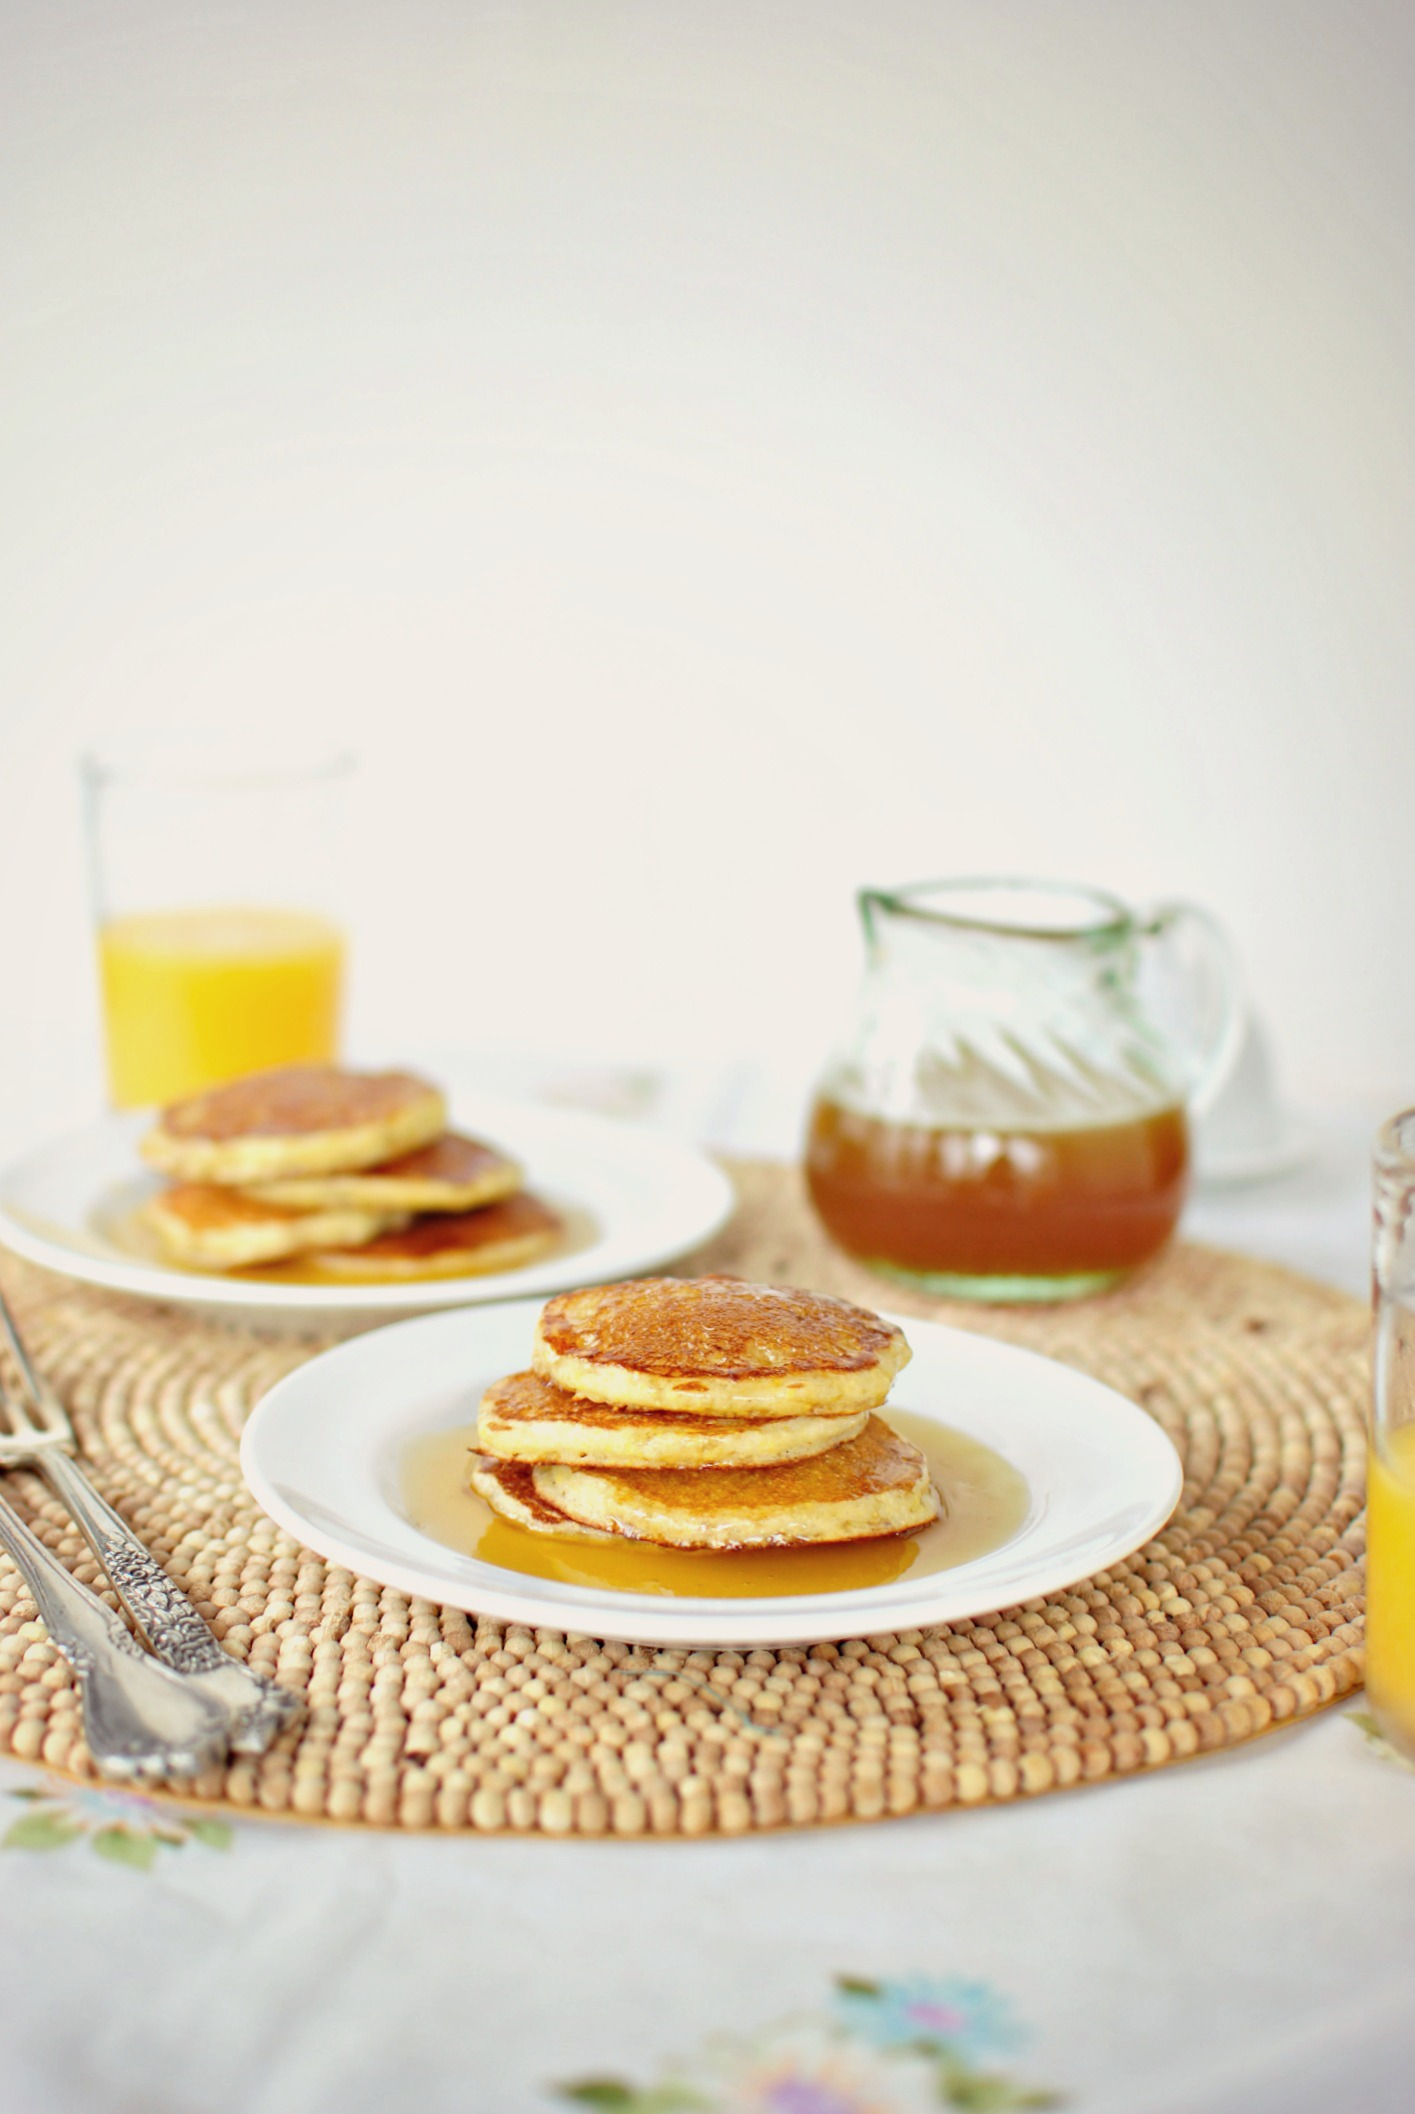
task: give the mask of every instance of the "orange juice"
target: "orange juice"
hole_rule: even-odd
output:
[[[287,1062],[332,1060],[336,1055],[344,942],[338,928],[316,915],[280,909],[231,907],[145,913],[112,919],[99,929],[99,953],[111,1099],[118,1107],[167,1102],[249,1071]]]
[[[1415,1759],[1415,1422],[1388,1429],[1374,1445],[1369,1464],[1368,1511],[1366,1682],[1369,1697],[1389,1737]]]

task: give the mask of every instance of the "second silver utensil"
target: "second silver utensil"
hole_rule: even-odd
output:
[[[226,1759],[230,1726],[229,1711],[193,1683],[162,1664],[136,1642],[118,1615],[67,1571],[0,1494],[0,1542],[19,1571],[54,1646],[73,1668],[78,1682],[86,1742],[95,1765],[107,1776],[147,1780],[196,1775]]]
[[[72,1424],[54,1391],[33,1366],[4,1296],[0,1291],[0,1334],[8,1344],[22,1384],[22,1398],[0,1389],[0,1468],[26,1466],[43,1475],[72,1515],[156,1658],[186,1679],[229,1718],[229,1745],[238,1753],[261,1754],[301,1709],[299,1699],[228,1654],[186,1595],[173,1582],[130,1527],[87,1478],[73,1456],[77,1450]]]

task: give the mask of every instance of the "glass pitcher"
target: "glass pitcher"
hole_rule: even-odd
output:
[[[1188,1111],[1215,1091],[1235,1055],[1242,1028],[1235,971],[1222,933],[1202,911],[1177,903],[1138,913],[1101,891],[1059,884],[975,878],[860,892],[868,964],[852,1030],[821,1081],[809,1122],[805,1168],[814,1206],[838,1244],[876,1269],[934,1294],[991,1301],[1057,1300],[1105,1289],[1154,1256],[1174,1231],[1186,1192],[1189,1164]]]

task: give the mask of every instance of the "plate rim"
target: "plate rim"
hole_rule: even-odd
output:
[[[1172,1439],[1141,1405],[1083,1369],[986,1333],[938,1320],[884,1314],[901,1327],[981,1348],[981,1356],[1056,1370],[1089,1389],[1156,1443],[1156,1483],[1140,1525],[1078,1571],[1057,1559],[1022,1591],[998,1600],[985,1596],[966,1607],[928,1614],[919,1603],[938,1599],[966,1573],[1001,1552],[994,1550],[943,1572],[838,1594],[708,1600],[621,1594],[612,1588],[584,1589],[539,1579],[516,1584],[525,1574],[504,1572],[489,1586],[460,1582],[393,1551],[387,1564],[370,1569],[369,1553],[304,1515],[256,1459],[263,1424],[281,1415],[317,1367],[327,1381],[329,1361],[396,1355],[396,1341],[408,1329],[493,1327],[522,1310],[529,1323],[542,1302],[532,1297],[416,1316],[334,1346],[285,1376],[257,1402],[241,1435],[240,1468],[250,1494],[279,1526],[317,1554],[379,1584],[489,1619],[664,1648],[750,1648],[882,1634],[959,1622],[1060,1592],[1130,1557],[1169,1522],[1183,1493],[1183,1463]],[[444,1546],[404,1521],[434,1552]],[[1168,1471],[1161,1497],[1158,1469],[1162,1462]]]
[[[523,1296],[542,1298],[591,1280],[574,1266],[592,1249],[564,1257],[565,1269],[556,1271],[555,1258],[523,1268],[547,1273],[531,1286],[508,1284],[514,1272],[401,1284],[330,1286],[270,1285],[195,1271],[179,1271],[143,1258],[92,1254],[40,1232],[10,1207],[10,1186],[38,1164],[92,1139],[95,1150],[129,1132],[138,1135],[155,1110],[106,1111],[10,1158],[0,1169],[0,1247],[73,1281],[163,1303],[231,1312],[249,1317],[385,1316],[391,1322],[472,1305],[504,1304]],[[680,1177],[695,1182],[702,1200],[690,1231],[670,1244],[652,1243],[635,1263],[614,1266],[613,1275],[622,1276],[659,1266],[715,1237],[730,1220],[738,1200],[729,1175],[708,1153],[669,1134],[594,1111],[560,1107],[488,1092],[462,1095],[462,1106],[488,1109],[487,1129],[527,1116],[550,1125],[565,1124],[610,1147],[632,1139],[631,1151],[660,1151],[679,1160]],[[454,1088],[452,1119],[460,1122]],[[134,1153],[134,1175],[145,1171]]]

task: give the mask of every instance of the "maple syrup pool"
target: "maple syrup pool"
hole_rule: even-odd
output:
[[[982,1442],[908,1411],[888,1408],[880,1414],[925,1454],[944,1505],[940,1519],[913,1533],[815,1547],[729,1551],[687,1551],[630,1541],[594,1543],[537,1534],[497,1517],[467,1485],[470,1457],[476,1450],[474,1423],[419,1436],[406,1445],[400,1461],[403,1511],[416,1528],[451,1549],[506,1570],[581,1587],[674,1597],[778,1597],[858,1590],[944,1571],[981,1557],[1014,1538],[1030,1508],[1028,1486],[1018,1471]]]

